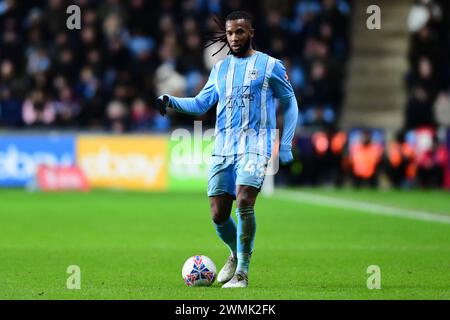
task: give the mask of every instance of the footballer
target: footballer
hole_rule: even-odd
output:
[[[216,63],[212,70],[206,84],[196,97],[182,98],[162,94],[157,100],[157,106],[162,115],[167,114],[167,108],[194,115],[199,115],[206,112],[217,103],[215,134],[215,140],[209,172],[207,192],[209,199],[213,224],[218,235],[230,250],[230,255],[217,277],[218,282],[225,284],[221,288],[236,288],[248,286],[249,264],[253,252],[256,227],[254,206],[259,192],[262,186],[275,139],[276,131],[276,111],[275,98],[279,100],[284,112],[283,131],[279,148],[279,159],[281,164],[287,164],[293,160],[291,148],[298,115],[298,107],[295,95],[282,62],[262,52],[253,49],[252,42],[254,31],[250,14],[242,11],[234,11],[227,16],[225,22],[225,34],[222,38],[223,44],[228,46],[230,54],[224,59]],[[231,216],[231,210],[235,199],[237,224]]]

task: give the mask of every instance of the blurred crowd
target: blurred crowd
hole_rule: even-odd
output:
[[[213,57],[217,45],[206,49],[209,32],[218,30],[214,17],[224,18],[232,10],[247,10],[254,15],[256,32],[254,44],[256,48],[284,61],[296,92],[302,101],[299,125],[316,126],[335,124],[338,118],[343,94],[343,83],[345,64],[349,54],[349,34],[348,30],[350,7],[347,0],[302,0],[280,1],[261,0],[255,1],[233,0],[165,0],[159,1],[125,0],[34,0],[30,1],[0,0],[0,126],[8,128],[52,128],[94,130],[106,130],[114,132],[166,131],[175,126],[192,125],[192,118],[177,114],[163,119],[153,107],[155,97],[165,93],[181,96],[193,96],[202,88],[214,63],[226,56],[228,49]],[[81,30],[69,30],[66,25],[69,15],[65,10],[71,3],[81,7]],[[200,118],[206,126],[214,126],[215,111],[213,107],[208,113]]]
[[[408,25],[410,32],[409,65],[409,71],[406,78],[406,83],[408,98],[405,113],[405,129],[411,129],[423,126],[437,127],[442,126],[450,126],[450,4],[448,0],[416,0],[410,11],[408,19]]]
[[[450,145],[441,142],[440,135],[446,135],[446,140],[450,142],[450,130],[438,132],[430,128],[423,128],[406,131],[399,131],[391,140],[383,129],[355,129],[348,131],[331,129],[317,130],[312,135],[300,135],[295,138],[296,147],[294,156],[296,160],[289,168],[282,167],[276,178],[276,184],[326,186],[339,187],[349,185],[359,188],[375,188],[381,186],[405,189],[418,188],[443,188],[450,189]]]
[[[296,161],[288,170],[284,169],[281,175],[277,177],[279,183],[340,186],[349,183],[358,188],[363,186],[374,187],[384,183],[396,188],[450,188],[450,98],[450,2],[446,0],[416,0],[411,7],[407,21],[410,34],[408,58],[409,68],[405,78],[407,97],[403,127],[391,137],[385,130],[361,130],[339,131],[332,127],[317,128],[311,135],[296,136]]]

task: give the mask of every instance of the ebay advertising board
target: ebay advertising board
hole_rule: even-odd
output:
[[[167,137],[163,136],[151,136],[147,135],[137,136],[81,135],[77,137],[76,151],[77,157],[77,163],[85,175],[90,185],[95,188],[106,188],[136,190],[166,190],[167,186],[167,160],[168,148]]]
[[[75,137],[70,135],[66,136],[58,135],[33,135],[31,136],[11,135],[0,136],[0,187],[25,187],[29,181],[34,178],[38,168],[40,165],[55,166],[71,166],[76,163],[75,148]]]

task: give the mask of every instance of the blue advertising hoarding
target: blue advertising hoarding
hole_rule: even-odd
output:
[[[37,167],[42,164],[51,165],[74,165],[76,161],[75,146],[75,136],[45,135],[22,136],[18,135],[0,135],[0,187],[24,187],[34,177]]]

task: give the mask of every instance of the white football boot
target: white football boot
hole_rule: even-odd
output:
[[[227,260],[225,264],[220,271],[217,277],[217,281],[220,283],[225,283],[227,282],[233,277],[236,270],[237,264],[237,258],[234,258],[233,255],[230,255]]]
[[[242,272],[237,272],[232,278],[232,279],[223,285],[222,288],[244,288],[248,287],[248,276],[246,273]]]

